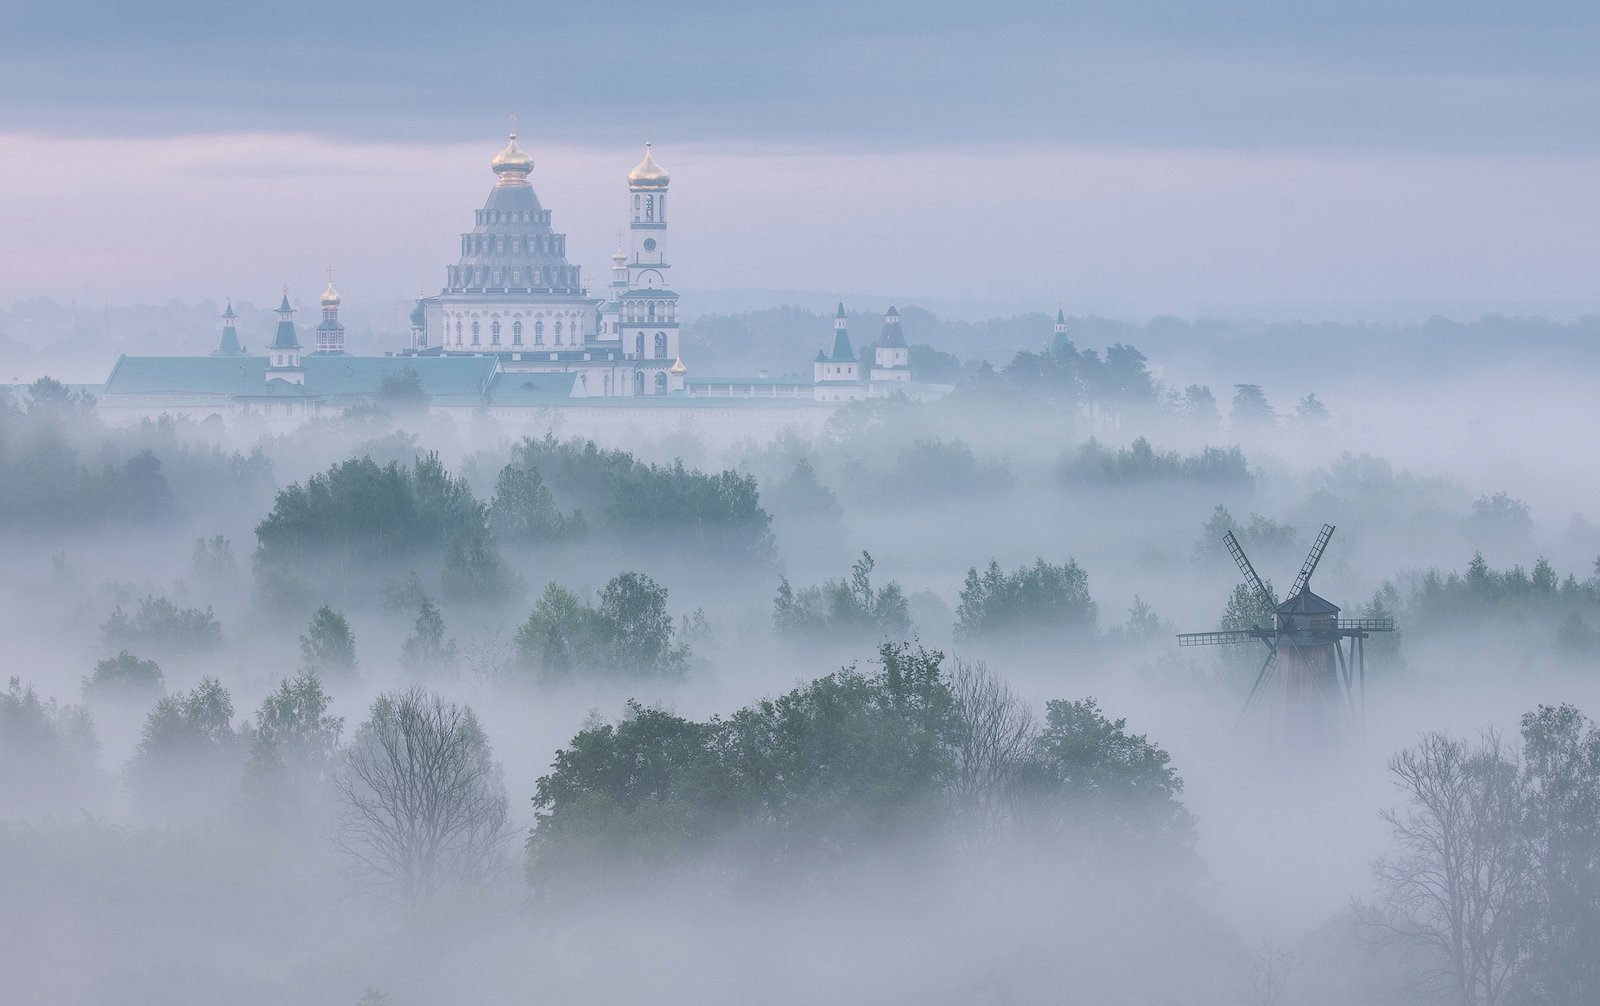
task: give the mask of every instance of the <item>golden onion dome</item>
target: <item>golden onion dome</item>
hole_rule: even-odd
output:
[[[515,132],[510,132],[508,145],[491,159],[491,168],[500,178],[500,182],[509,184],[524,181],[534,166],[533,158],[517,146]]]
[[[646,142],[645,158],[628,175],[629,188],[638,189],[664,189],[669,185],[670,174],[653,159],[651,142]]]
[[[326,288],[320,297],[320,302],[323,307],[337,307],[341,302],[341,298],[334,288],[330,278]]]

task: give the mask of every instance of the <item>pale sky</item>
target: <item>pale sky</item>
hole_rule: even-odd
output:
[[[544,17],[529,4],[475,3],[470,21],[367,2],[199,8],[186,3],[29,5],[0,1],[0,304],[36,295],[115,302],[232,297],[266,302],[284,282],[309,296],[331,262],[347,302],[387,300],[437,288],[492,180],[486,161],[503,143],[505,114],[518,112],[537,191],[595,286],[625,212],[624,178],[650,125],[674,184],[673,244],[680,288],[867,292],[903,300],[959,298],[1136,315],[1161,312],[1345,314],[1392,303],[1568,315],[1600,309],[1600,7],[1591,3],[1282,3],[1006,4],[594,4]]]

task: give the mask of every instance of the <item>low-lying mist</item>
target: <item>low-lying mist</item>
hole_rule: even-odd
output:
[[[408,1003],[538,996],[563,1002],[1424,1002],[1442,987],[1460,1002],[1583,1001],[1594,990],[1573,946],[1600,926],[1586,798],[1600,789],[1600,744],[1581,714],[1600,710],[1600,530],[1583,514],[1598,487],[1572,429],[1592,374],[1494,365],[1406,388],[1352,365],[1313,382],[1280,360],[1206,381],[1200,354],[1150,362],[1120,351],[1020,353],[1005,366],[964,369],[945,400],[874,399],[840,408],[821,431],[735,441],[683,427],[596,444],[380,404],[286,432],[173,418],[107,427],[90,398],[48,381],[0,403],[0,618],[8,688],[0,696],[0,959],[18,1001]],[[1337,526],[1312,585],[1348,618],[1395,619],[1397,631],[1367,639],[1365,673],[1335,740],[1287,735],[1270,700],[1239,717],[1263,664],[1261,646],[1178,647],[1175,633],[1249,628],[1269,618],[1222,543],[1230,531],[1280,600],[1324,523]],[[1436,791],[1477,816],[1478,856],[1515,881],[1484,892],[1483,953],[1459,961],[1408,879],[1433,868],[1415,840],[1438,818]]]

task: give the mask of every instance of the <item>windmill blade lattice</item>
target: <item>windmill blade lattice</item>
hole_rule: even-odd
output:
[[[1335,529],[1334,525],[1324,524],[1289,592],[1288,597],[1295,597],[1308,586],[1311,577],[1322,556]]]

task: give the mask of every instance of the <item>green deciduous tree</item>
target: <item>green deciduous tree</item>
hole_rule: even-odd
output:
[[[322,605],[313,614],[306,634],[300,637],[302,668],[316,676],[330,679],[349,678],[356,674],[355,640],[345,616],[328,605]]]
[[[90,715],[79,706],[60,706],[53,700],[41,701],[33,687],[12,676],[5,692],[0,692],[0,800],[12,815],[38,811],[58,811],[79,806],[88,796],[99,747]]]
[[[229,540],[221,534],[208,538],[197,539],[191,555],[189,574],[196,586],[209,592],[227,589],[236,583],[241,572]]]
[[[428,675],[449,673],[457,661],[457,647],[455,639],[446,639],[444,619],[438,607],[425,597],[421,601],[413,632],[402,644],[400,660],[403,667],[414,674]]]
[[[1107,719],[1093,698],[1077,701],[1053,700],[1046,704],[1044,729],[1034,738],[1024,784],[1030,791],[1029,826],[1072,836],[1074,845],[1108,857],[1153,853],[1171,855],[1187,853],[1194,840],[1194,821],[1180,801],[1183,785],[1166,752],[1143,736],[1127,732],[1125,719]]]
[[[207,677],[191,691],[163,697],[147,718],[139,744],[128,769],[130,784],[144,806],[151,811],[219,810],[237,784],[245,753],[244,739],[234,730],[232,697],[217,679]]]
[[[961,589],[956,628],[957,637],[966,640],[992,639],[1014,639],[1021,635],[1092,633],[1098,610],[1089,593],[1087,573],[1073,560],[1061,565],[1046,563],[1041,557],[1031,566],[1025,565],[1007,573],[993,559],[981,576],[976,567],[969,569]]]
[[[265,698],[258,710],[243,779],[243,791],[248,813],[257,822],[281,828],[294,825],[315,826],[323,820],[328,809],[343,719],[328,714],[332,699],[323,689],[319,676],[310,670],[303,670],[294,678],[281,680],[279,687]]]
[[[626,571],[611,579],[602,590],[597,608],[556,584],[549,584],[524,625],[517,631],[516,642],[519,664],[548,678],[561,678],[577,671],[632,677],[671,677],[684,673],[690,653],[687,645],[674,642],[674,622],[666,610],[668,591],[646,575]]]
[[[1236,384],[1234,397],[1230,409],[1230,425],[1234,433],[1259,433],[1276,429],[1277,417],[1259,385],[1247,384]]]
[[[185,655],[213,650],[223,642],[221,626],[210,608],[181,608],[165,597],[146,596],[139,600],[131,617],[119,605],[100,629],[101,639],[108,647],[145,650],[160,655]]]
[[[440,578],[441,590],[446,601],[455,602],[503,605],[516,601],[523,596],[525,584],[502,559],[489,532],[480,528],[469,528],[456,533],[449,541]]]
[[[98,661],[94,674],[83,679],[84,698],[94,701],[106,700],[123,703],[149,703],[159,698],[163,690],[164,678],[159,664],[152,660],[142,660],[123,649],[116,657]]]
[[[553,495],[545,485],[537,469],[526,469],[507,464],[499,473],[489,511],[490,526],[496,536],[507,542],[520,544],[557,540],[582,535],[586,529],[586,522],[579,511],[565,516],[557,506]]]
[[[876,563],[870,554],[864,551],[852,567],[849,579],[825,581],[822,585],[795,591],[786,578],[781,576],[774,604],[774,627],[780,635],[814,641],[829,638],[844,642],[874,642],[902,638],[910,631],[910,618],[906,599],[900,585],[893,581],[875,589],[870,578]]]
[[[1542,706],[1522,717],[1523,763],[1525,773],[1527,822],[1535,894],[1532,910],[1525,914],[1533,926],[1528,941],[1528,962],[1517,989],[1525,1001],[1544,1003],[1600,1002],[1600,965],[1594,950],[1600,943],[1600,730],[1571,704],[1554,707]]]

